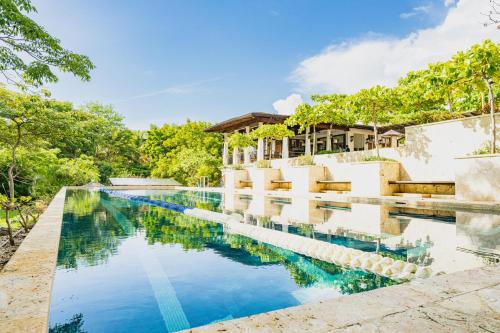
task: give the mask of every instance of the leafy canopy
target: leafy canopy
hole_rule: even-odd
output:
[[[285,124],[265,124],[253,130],[250,134],[251,137],[255,139],[274,139],[279,140],[285,137],[292,137],[295,135],[293,131],[289,130]]]
[[[0,0],[0,71],[9,82],[16,82],[22,79],[33,85],[38,86],[48,82],[56,82],[57,78],[54,67],[63,72],[68,72],[85,81],[90,80],[90,71],[95,68],[88,57],[70,51],[62,47],[60,41],[51,35],[42,27],[26,15],[36,12],[36,8],[32,5],[30,0]]]
[[[233,133],[228,139],[228,144],[230,148],[243,148],[247,147],[254,146],[257,144],[255,142],[249,135],[240,133]]]

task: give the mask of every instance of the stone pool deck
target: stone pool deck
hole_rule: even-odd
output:
[[[56,265],[66,190],[64,188],[59,191],[14,255],[8,263],[0,273],[0,333],[34,333],[41,332],[46,333],[48,329],[48,319],[53,278]]]
[[[500,332],[500,266],[476,269],[438,276],[423,280],[417,280],[407,283],[321,302],[294,307],[223,322],[183,331],[197,333],[222,332],[263,332],[267,333],[282,332],[307,332],[311,333],[328,332],[494,332]]]

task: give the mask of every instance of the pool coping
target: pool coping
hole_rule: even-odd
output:
[[[66,188],[62,187],[54,197],[49,205],[11,259],[0,273],[0,332],[6,333],[23,332],[47,332],[53,279],[56,266],[60,235],[63,216]]]
[[[500,330],[500,266],[497,265],[437,276],[422,280],[416,280],[406,283],[324,301],[287,308],[185,330],[184,333],[245,332],[398,332],[492,332]]]

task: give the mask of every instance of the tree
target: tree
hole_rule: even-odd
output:
[[[491,139],[490,150],[492,154],[496,152],[496,130],[495,107],[494,88],[495,82],[500,79],[500,44],[495,43],[490,40],[486,40],[481,44],[475,44],[470,49],[465,52],[458,52],[453,58],[453,64],[457,71],[461,72],[461,77],[481,89],[481,86],[486,86],[488,94],[488,99],[491,127]]]
[[[353,113],[357,119],[365,124],[369,124],[373,126],[374,134],[374,140],[377,156],[380,158],[378,138],[378,126],[381,124],[386,124],[395,119],[394,109],[397,107],[397,99],[395,96],[394,91],[386,87],[380,86],[376,86],[368,89],[363,89],[351,97],[351,106]]]
[[[59,40],[52,36],[26,14],[36,13],[36,8],[32,5],[30,0],[1,0],[0,5],[0,71],[8,82],[19,83],[20,79],[37,86],[50,82],[57,82],[57,76],[53,73],[54,68],[71,73],[85,81],[90,79],[90,72],[94,66],[88,57],[70,51],[62,47]]]
[[[490,10],[486,13],[482,13],[487,17],[487,21],[484,24],[485,28],[486,27],[490,25],[496,25],[497,29],[500,29],[500,3],[496,0],[489,0],[490,6]]]
[[[203,122],[194,122],[188,120],[184,125],[165,125],[160,128],[153,127],[148,131],[147,138],[140,149],[150,166],[152,175],[158,177],[171,177],[184,184],[195,185],[199,179],[195,177],[208,176],[210,180],[210,184],[216,185],[220,180],[220,167],[222,163],[221,153],[222,149],[222,138],[220,134],[204,132],[211,124]],[[203,161],[207,163],[202,166]]]
[[[62,112],[52,106],[58,106],[57,102],[49,100],[45,96],[29,95],[11,92],[4,89],[0,89],[0,134],[0,145],[8,148],[10,153],[10,159],[6,174],[8,189],[8,204],[3,204],[6,211],[6,222],[8,223],[10,211],[15,210],[16,195],[15,194],[15,184],[17,176],[17,168],[18,164],[17,157],[18,149],[23,146],[35,147],[40,146],[44,143],[44,138],[51,136],[56,137],[61,135],[68,126],[67,122],[68,118],[63,116],[66,110]],[[11,245],[14,240],[10,237]],[[10,226],[8,231],[11,232]]]
[[[319,124],[324,122],[323,116],[316,105],[311,105],[307,103],[303,103],[298,105],[294,113],[285,121],[286,125],[291,126],[299,126],[299,133],[303,132],[312,126],[313,132],[313,147],[312,154],[315,155],[316,145],[316,126]]]
[[[228,144],[230,148],[244,148],[254,146],[256,145],[255,141],[247,134],[238,133],[234,133],[228,137]]]
[[[286,137],[292,137],[295,135],[293,131],[289,130],[285,124],[267,124],[260,126],[255,129],[250,133],[250,137],[254,139],[266,139],[269,143],[269,153],[271,149],[271,140],[280,140]],[[269,161],[271,158],[271,152],[269,154]]]
[[[344,94],[332,94],[328,95],[312,95],[311,98],[316,103],[317,112],[319,113],[319,117],[323,123],[330,123],[330,130],[335,125],[339,125],[350,126],[354,124],[355,120],[354,116],[349,108],[348,109],[349,96]]]

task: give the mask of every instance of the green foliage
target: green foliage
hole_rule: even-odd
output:
[[[36,149],[21,148],[18,152],[18,160],[17,177],[18,181],[15,185],[15,191],[18,196],[32,196],[36,198],[43,198],[47,199],[58,191],[62,186],[71,185],[83,185],[90,182],[98,181],[99,177],[98,169],[94,164],[92,158],[84,155],[73,159],[58,157],[58,150]],[[6,149],[0,149],[0,174],[5,174],[10,162],[10,152]],[[8,187],[5,179],[3,176],[0,180],[0,193]]]
[[[171,177],[183,184],[190,185],[196,185],[201,176],[208,176],[210,185],[218,185],[220,181],[220,168],[222,164],[221,158],[222,144],[222,135],[215,133],[208,133],[204,131],[211,124],[203,122],[194,122],[188,120],[184,125],[165,125],[161,128],[153,127],[148,131],[147,138],[141,149],[151,168],[153,177]]]
[[[325,122],[325,120],[322,113],[320,113],[318,108],[307,103],[303,103],[298,105],[295,111],[285,122],[286,125],[291,126],[299,126],[299,132],[303,132],[308,128],[319,124]]]
[[[363,161],[367,162],[374,161],[388,161],[397,162],[396,160],[389,158],[377,156],[365,156],[363,159]]]
[[[291,160],[291,165],[296,166],[310,166],[314,165],[314,160],[312,156],[308,155],[304,155],[302,156],[298,156],[298,157]]]
[[[249,135],[240,133],[233,133],[228,139],[228,144],[230,148],[244,148],[254,146],[256,146],[256,142]]]
[[[343,151],[339,149],[335,149],[337,150],[322,150],[317,152],[318,155],[329,154],[340,153]]]
[[[285,137],[292,137],[295,135],[293,131],[289,130],[285,124],[267,124],[260,126],[255,129],[250,133],[250,137],[254,139],[275,139],[280,140]]]
[[[491,145],[490,143],[486,143],[480,148],[472,152],[472,155],[481,155],[492,154]],[[496,148],[496,152],[494,153],[500,153],[500,148]]]
[[[271,164],[269,160],[260,160],[255,162],[255,167],[258,168],[271,168]]]
[[[0,0],[0,71],[8,81],[16,83],[23,80],[35,85],[41,85],[47,82],[57,82],[57,77],[54,73],[54,68],[71,73],[85,81],[90,80],[90,71],[95,67],[88,57],[68,51],[62,47],[59,40],[52,36],[42,27],[30,18],[36,11],[30,0]]]

